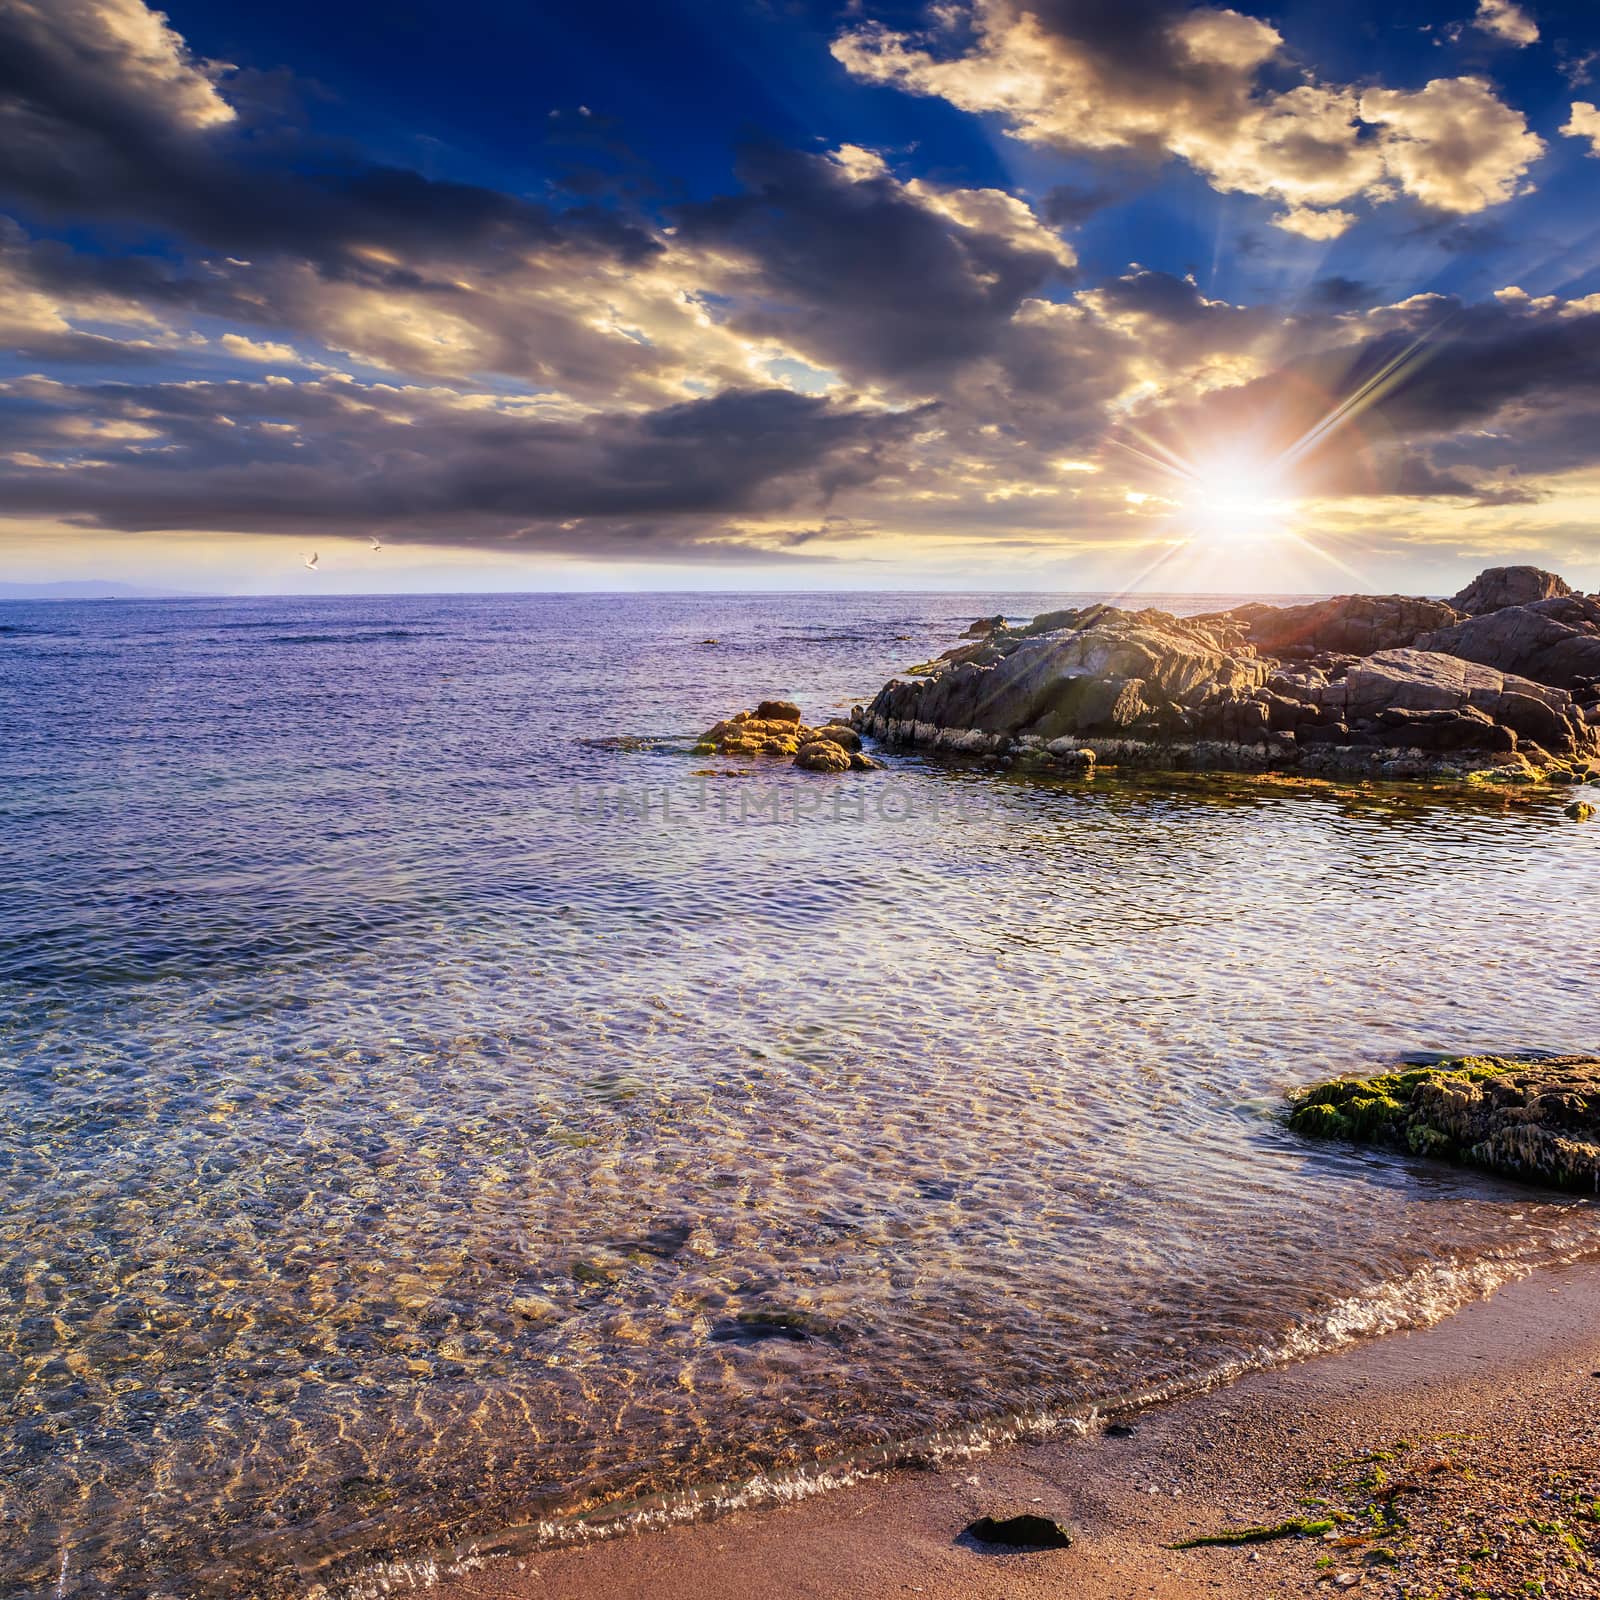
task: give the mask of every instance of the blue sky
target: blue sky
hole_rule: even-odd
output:
[[[1448,588],[1486,559],[1538,560],[1600,587],[1600,448],[1593,422],[1600,367],[1600,27],[1590,7],[1494,1],[1227,8],[1162,0],[984,0],[948,6],[780,4],[177,4],[160,14],[136,0],[11,0],[0,22],[0,554],[13,578],[105,577],[250,592],[346,588],[1028,586]]]

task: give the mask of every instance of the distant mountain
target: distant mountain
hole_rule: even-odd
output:
[[[70,600],[194,598],[188,592],[149,588],[121,582],[104,580],[80,580],[42,583],[0,583],[0,600]]]

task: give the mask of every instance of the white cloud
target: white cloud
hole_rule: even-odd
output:
[[[1319,210],[1297,205],[1277,215],[1271,220],[1280,228],[1312,240],[1324,241],[1339,237],[1358,220],[1353,213],[1338,209]]]
[[[1358,89],[1311,79],[1279,92],[1261,86],[1263,68],[1288,66],[1282,34],[1265,22],[1225,8],[1199,7],[1117,55],[1095,39],[1053,31],[1014,0],[974,0],[971,12],[944,13],[943,24],[970,23],[970,34],[911,36],[871,23],[848,30],[833,43],[833,55],[855,76],[1001,117],[1009,135],[1029,143],[1076,150],[1141,149],[1185,159],[1218,189],[1270,197],[1286,203],[1277,224],[1312,237],[1330,238],[1355,218],[1330,208],[1358,199],[1381,203],[1403,193],[1432,208],[1461,213],[1481,210],[1513,196],[1544,147],[1518,111],[1500,101],[1486,81],[1472,77],[1436,80],[1420,90]]]
[[[1566,136],[1589,139],[1591,146],[1590,154],[1600,158],[1600,109],[1590,102],[1581,101],[1572,103],[1570,120],[1559,130]]]
[[[1473,23],[1476,28],[1505,42],[1521,47],[1535,43],[1540,37],[1538,26],[1530,15],[1512,0],[1481,0]]]
[[[1386,172],[1419,202],[1442,211],[1468,215],[1505,201],[1522,191],[1526,170],[1544,151],[1543,141],[1529,131],[1521,113],[1499,101],[1486,79],[1470,77],[1434,80],[1418,91],[1371,89],[1361,97],[1361,119],[1384,128],[1383,153]]]
[[[243,336],[229,333],[222,336],[220,343],[231,354],[241,359],[264,363],[303,366],[313,366],[290,345],[281,342],[257,341]]]

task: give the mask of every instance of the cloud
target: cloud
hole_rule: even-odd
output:
[[[1530,15],[1512,0],[1479,0],[1479,6],[1473,22],[1474,27],[1504,42],[1520,47],[1537,42],[1540,36],[1538,26]]]
[[[1092,186],[1058,185],[1049,190],[1044,196],[1040,209],[1043,216],[1054,227],[1078,226],[1119,198],[1118,191],[1108,186]]]
[[[46,239],[0,219],[0,346],[48,374],[0,381],[0,498],[8,513],[129,531],[376,532],[398,538],[602,557],[821,559],[884,530],[967,548],[984,540],[1017,550],[1134,542],[1171,530],[1161,501],[1132,504],[1133,439],[1162,440],[1188,451],[1252,440],[1277,449],[1360,396],[1306,465],[1307,484],[1336,501],[1380,494],[1456,507],[1533,504],[1550,475],[1591,470],[1600,305],[1510,291],[1484,305],[1423,295],[1374,307],[1370,287],[1344,277],[1321,280],[1287,303],[1232,304],[1187,276],[1122,265],[1087,282],[1072,243],[1060,233],[1148,176],[1136,164],[1179,157],[1218,186],[1271,200],[1281,229],[1330,240],[1354,224],[1365,206],[1407,195],[1439,215],[1474,217],[1521,187],[1542,146],[1484,79],[1438,79],[1417,89],[1364,89],[1307,78],[1271,24],[1217,7],[1168,0],[1047,0],[1027,13],[993,0],[943,18],[932,35],[905,37],[864,23],[839,40],[840,57],[861,73],[992,113],[1018,138],[1098,154],[1117,170],[1098,188],[1059,187],[1036,203],[1001,188],[941,181],[861,143],[805,152],[755,142],[740,153],[730,193],[646,208],[591,175],[580,194],[541,202],[371,163],[361,151],[315,139],[261,97],[259,82],[195,58],[162,17],[126,1],[0,6],[0,185],[35,234],[58,216],[71,225]],[[1594,139],[1580,102],[1566,132]],[[39,70],[13,72],[13,45]]]
[[[726,324],[749,338],[775,340],[828,367],[866,381],[924,382],[993,351],[1025,300],[1073,271],[1076,255],[1024,202],[1002,191],[938,186],[920,179],[902,184],[871,154],[852,146],[831,157],[762,146],[747,148],[736,168],[744,192],[680,209],[674,246],[699,258],[699,281],[732,301]]]
[[[196,60],[163,15],[134,0],[7,0],[4,16],[5,52],[0,57],[0,123],[15,140],[32,140],[50,131],[51,124],[108,132],[166,132],[183,135],[232,123],[237,114],[218,89],[218,79],[228,68]]]
[[[1390,178],[1425,205],[1444,213],[1470,214],[1507,201],[1521,191],[1526,171],[1544,150],[1543,141],[1529,131],[1522,114],[1499,101],[1486,79],[1434,79],[1419,91],[1369,90],[1361,96],[1361,119],[1383,129],[1385,166]]]
[[[1204,407],[1152,405],[1140,418],[1144,431],[1202,454],[1247,439],[1253,452],[1274,460],[1288,451],[1306,492],[1323,495],[1460,496],[1484,504],[1525,504],[1539,498],[1537,483],[1517,481],[1592,465],[1597,459],[1593,419],[1600,404],[1600,296],[1571,302],[1509,290],[1486,302],[1471,304],[1440,295],[1420,295],[1390,306],[1301,320],[1277,363],[1259,376],[1206,397]]]
[[[241,359],[260,363],[299,366],[313,365],[291,346],[280,342],[256,341],[240,335],[230,333],[222,336],[219,342],[228,353]]]
[[[1589,139],[1591,147],[1590,154],[1600,158],[1600,108],[1589,102],[1580,101],[1572,103],[1569,120],[1560,130],[1565,136]]]
[[[587,552],[643,537],[649,545],[688,548],[733,521],[826,509],[836,496],[869,484],[890,466],[923,417],[772,390],[738,391],[645,413],[570,413],[557,404],[428,387],[368,385],[334,375],[298,383],[276,376],[257,381],[71,385],[37,376],[0,384],[0,415],[14,470],[0,472],[0,494],[10,514],[32,512],[130,532],[156,530],[409,532],[433,541]]]
[[[1000,117],[1008,133],[1026,142],[1074,151],[1133,151],[1183,159],[1221,190],[1273,197],[1286,204],[1276,223],[1310,238],[1331,238],[1348,226],[1351,213],[1334,209],[1357,198],[1378,203],[1404,194],[1433,209],[1470,213],[1512,197],[1544,147],[1517,111],[1503,104],[1482,79],[1436,80],[1421,91],[1358,89],[1309,79],[1280,90],[1272,85],[1295,72],[1277,28],[1230,9],[1141,0],[1113,7],[1091,0],[1064,0],[1024,10],[1017,0],[973,0],[970,9],[941,8],[930,33],[914,37],[870,21],[847,30],[834,41],[833,54],[854,76]]]
[[[1313,240],[1323,241],[1338,237],[1354,225],[1357,219],[1353,213],[1338,209],[1319,210],[1308,207],[1292,207],[1272,218],[1275,226]]]

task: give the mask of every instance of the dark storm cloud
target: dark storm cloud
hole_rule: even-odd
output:
[[[790,341],[825,364],[853,376],[881,379],[918,378],[979,358],[991,351],[1024,300],[1064,274],[1063,260],[1042,242],[997,229],[960,225],[887,175],[856,177],[827,157],[764,146],[745,150],[737,168],[745,193],[685,208],[679,216],[680,237],[691,246],[735,252],[759,272],[758,303],[735,310],[730,321],[744,333]]]
[[[8,508],[123,530],[415,530],[431,541],[535,545],[581,553],[646,526],[660,542],[677,525],[698,534],[715,519],[823,507],[835,493],[869,483],[893,463],[903,439],[923,421],[917,414],[871,412],[781,390],[736,391],[647,413],[551,417],[443,394],[327,379],[301,384],[284,381],[73,387],[42,380],[19,380],[0,389],[0,437],[11,460],[0,474],[0,498]]]

